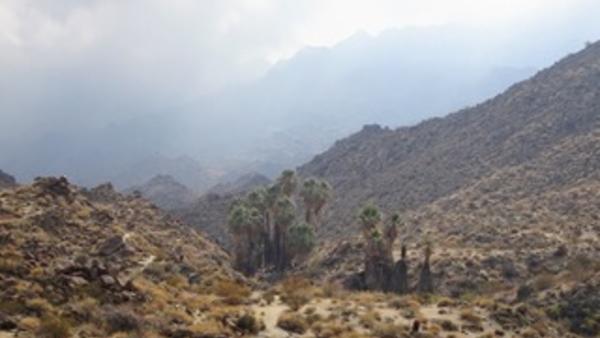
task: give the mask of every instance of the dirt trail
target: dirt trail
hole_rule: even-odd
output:
[[[255,313],[265,324],[265,330],[260,333],[258,337],[280,338],[285,337],[290,337],[289,333],[277,327],[277,321],[282,313],[289,309],[287,305],[281,302],[279,296],[275,296],[273,302],[267,304],[263,302],[253,306],[252,308]],[[262,294],[256,293],[254,297],[260,298]]]

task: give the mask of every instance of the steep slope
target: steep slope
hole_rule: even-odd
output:
[[[13,187],[16,185],[16,182],[15,178],[8,174],[0,170],[0,189],[8,188]]]
[[[157,175],[142,185],[129,188],[125,190],[125,193],[130,194],[136,192],[141,194],[145,198],[151,201],[164,210],[168,210],[182,208],[192,203],[195,198],[195,194],[187,187],[176,180],[172,176],[166,175]]]
[[[107,337],[117,333],[145,337],[194,337],[211,331],[215,336],[230,336],[236,331],[235,321],[248,310],[237,303],[230,303],[238,290],[244,290],[244,279],[230,268],[228,255],[193,230],[164,216],[149,203],[141,199],[125,197],[112,191],[108,185],[83,193],[64,178],[40,178],[31,185],[1,191],[0,197],[0,336],[5,336],[11,332],[20,337]]]
[[[600,43],[595,43],[578,53],[568,57],[524,82],[514,85],[504,93],[480,105],[440,118],[432,119],[412,127],[393,130],[372,126],[365,127],[362,131],[337,143],[330,149],[299,169],[301,175],[323,177],[333,185],[337,196],[330,210],[325,232],[332,233],[341,230],[340,226],[352,224],[353,212],[368,200],[375,201],[387,210],[413,210],[451,194],[500,170],[521,165],[526,166],[536,159],[543,163],[543,152],[553,147],[583,137],[598,128],[600,121]],[[574,173],[586,176],[592,173],[585,159],[565,177],[575,179]],[[593,159],[593,154],[586,155]]]
[[[410,288],[415,291],[423,261],[423,242],[433,243],[431,269],[436,292],[455,297],[509,298],[512,304],[524,304],[566,323],[572,332],[587,336],[597,336],[600,332],[598,301],[600,266],[600,134],[600,43],[595,43],[481,105],[411,127],[394,130],[368,125],[359,133],[334,145],[331,149],[300,169],[301,175],[324,177],[333,184],[336,194],[322,233],[341,241],[327,241],[302,269],[316,277],[340,281],[351,287],[360,287],[359,274],[363,268],[365,246],[356,229],[355,210],[370,200],[382,206],[388,214],[395,211],[401,212],[403,221],[394,250],[395,259],[400,258],[400,244],[407,245]]]

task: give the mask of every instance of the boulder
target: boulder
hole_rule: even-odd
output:
[[[103,242],[99,247],[97,251],[99,255],[104,256],[111,256],[122,251],[126,250],[126,244],[121,236],[113,236]]]
[[[115,280],[112,276],[108,275],[103,275],[99,277],[103,285],[107,287],[111,287],[115,285],[116,281]]]

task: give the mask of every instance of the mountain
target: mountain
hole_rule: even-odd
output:
[[[126,336],[155,337],[197,337],[211,332],[216,336],[230,336],[240,334],[239,318],[248,319],[248,309],[235,298],[240,294],[246,295],[246,280],[231,268],[228,254],[193,230],[163,214],[147,201],[118,194],[108,185],[85,191],[71,184],[64,178],[38,178],[33,184],[0,191],[0,337],[71,337],[75,335],[90,337]]]
[[[459,26],[421,27],[389,30],[375,36],[360,32],[331,47],[306,47],[293,56],[274,65],[262,76],[250,82],[227,87],[218,92],[202,95],[160,107],[135,107],[121,114],[99,114],[105,118],[77,123],[58,119],[44,128],[38,126],[25,142],[0,142],[0,167],[16,174],[19,181],[28,182],[38,175],[65,175],[78,184],[90,186],[111,180],[119,189],[141,184],[158,174],[170,175],[198,193],[217,183],[210,177],[234,172],[244,174],[253,171],[272,177],[285,169],[304,163],[339,139],[359,130],[362,125],[375,122],[396,127],[411,124],[477,103],[504,90],[512,83],[526,78],[555,58],[583,44],[586,37],[569,32],[570,25],[552,26],[553,34],[546,34],[546,25],[530,37],[507,37],[505,32],[487,32]],[[192,159],[200,165],[200,174],[190,175],[190,169],[197,166],[179,158]],[[80,111],[88,107],[71,106],[60,108]],[[590,26],[589,35],[597,30]]]
[[[373,200],[385,209],[402,211],[413,210],[456,193],[461,189],[512,170],[538,170],[542,177],[534,188],[531,181],[516,186],[521,193],[535,194],[569,184],[581,179],[592,178],[596,175],[593,153],[578,153],[576,158],[583,158],[569,165],[570,171],[562,173],[567,163],[556,162],[553,169],[562,174],[548,177],[546,165],[556,157],[550,151],[577,151],[590,146],[599,122],[598,105],[600,101],[598,81],[600,58],[600,45],[596,43],[542,71],[530,79],[512,86],[505,92],[483,103],[442,118],[434,118],[414,126],[395,129],[383,128],[376,125],[365,126],[362,131],[338,142],[328,150],[299,168],[300,175],[324,177],[334,186],[337,196],[329,214],[336,216],[327,220],[331,230],[340,225],[351,223],[354,211],[367,201]],[[569,158],[565,152],[563,158]]]
[[[465,27],[445,26],[441,27],[389,30],[375,37],[361,31],[332,47],[306,47],[292,57],[273,66],[263,77],[251,83],[227,88],[213,97],[200,98],[184,115],[189,116],[186,128],[198,135],[216,137],[218,141],[210,142],[221,145],[223,152],[244,162],[273,163],[278,166],[271,171],[276,174],[283,169],[305,162],[338,139],[358,130],[363,124],[375,121],[396,126],[410,124],[476,103],[500,92],[513,83],[529,76],[546,63],[547,56],[537,58],[515,57],[518,53],[507,55],[494,43],[481,43],[484,37]],[[208,118],[198,120],[195,116],[210,111]],[[236,135],[237,143],[232,144],[229,135]],[[213,136],[215,130],[229,131]],[[210,149],[203,149],[203,154],[210,153]],[[520,45],[514,49],[527,49]]]
[[[145,198],[151,201],[164,210],[182,208],[192,203],[195,198],[195,194],[184,185],[175,180],[174,178],[168,175],[157,175],[144,184],[139,186],[135,186],[127,189],[123,192],[130,194],[139,193]]]
[[[570,330],[581,335],[596,336],[600,330],[600,322],[596,321],[600,272],[598,243],[600,231],[600,115],[600,41],[565,58],[527,80],[513,85],[505,92],[479,105],[409,127],[393,129],[372,125],[366,126],[358,133],[337,142],[330,149],[299,168],[300,175],[322,177],[332,184],[335,194],[320,230],[322,245],[302,269],[317,278],[340,281],[353,288],[363,268],[365,245],[359,233],[356,216],[359,208],[368,203],[379,205],[387,216],[396,211],[401,214],[400,239],[393,248],[395,259],[400,257],[402,244],[407,247],[408,277],[415,284],[422,264],[424,243],[434,247],[430,265],[437,292],[460,298],[473,294],[483,297],[514,297],[514,304],[523,303],[567,323]]]
[[[0,189],[8,188],[13,187],[16,185],[16,181],[14,177],[0,170]]]
[[[233,181],[222,183],[217,184],[212,188],[208,190],[208,193],[221,194],[219,195],[228,194],[236,194],[244,192],[248,192],[254,188],[261,186],[265,186],[271,183],[271,180],[265,176],[257,173],[251,173],[242,176]]]
[[[144,158],[127,166],[118,172],[114,173],[110,181],[114,183],[116,187],[123,189],[144,184],[157,176],[163,175],[170,176],[192,190],[194,192],[201,193],[208,189],[219,181],[220,173],[204,168],[195,160],[187,156],[171,157],[160,155],[152,155]]]

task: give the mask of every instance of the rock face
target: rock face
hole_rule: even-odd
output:
[[[14,177],[0,170],[0,189],[9,188],[16,186],[16,181]]]
[[[137,319],[135,323],[140,326],[139,336],[156,336],[152,329],[166,336],[192,321],[188,315],[175,318],[172,314],[199,311],[198,305],[220,282],[243,283],[245,279],[231,268],[229,256],[217,246],[190,228],[161,213],[157,208],[145,200],[118,195],[106,186],[100,189],[85,191],[69,183],[66,178],[45,177],[36,179],[32,185],[0,191],[0,331],[16,328],[27,331],[26,337],[38,336],[34,327],[22,327],[21,319],[31,316],[30,321],[65,320],[64,325],[82,325],[77,331],[84,330],[87,337],[106,337],[115,328],[110,328],[111,319],[115,312],[125,311]],[[99,202],[91,200],[88,196],[94,196]],[[151,326],[140,323],[153,322]]]

